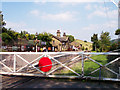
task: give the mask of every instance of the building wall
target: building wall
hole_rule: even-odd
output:
[[[57,46],[58,47],[58,51],[60,51],[60,48],[62,47],[60,47],[62,44],[60,41],[55,38],[52,38],[52,41],[50,42],[52,45],[53,46]],[[54,42],[53,43],[53,41],[54,41]]]
[[[69,44],[69,42],[66,42],[65,45],[62,45],[62,42],[61,42],[55,38],[53,37],[51,42],[52,46],[57,46],[58,47],[58,51],[63,51],[68,50]],[[53,41],[54,41],[54,42],[53,43]]]
[[[79,40],[79,43],[78,41],[74,41],[70,44],[76,47],[78,47],[78,45],[81,49],[82,51],[83,46],[85,51],[87,47],[87,50],[92,50],[92,43],[86,42]],[[82,48],[81,46],[82,44]],[[81,45],[80,46],[80,44],[81,44]]]

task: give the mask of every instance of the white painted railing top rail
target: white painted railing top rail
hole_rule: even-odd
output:
[[[120,55],[120,52],[112,52],[114,53],[110,52],[0,52],[0,54],[94,54],[98,55],[102,54],[107,55]]]

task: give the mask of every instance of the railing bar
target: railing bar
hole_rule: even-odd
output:
[[[29,65],[34,62],[40,58],[44,56],[45,55],[42,55],[38,57],[28,64],[22,67],[18,70],[17,71],[17,72],[21,71],[21,70]]]
[[[61,55],[52,56],[55,58],[65,56],[70,54],[63,54]]]
[[[14,60],[13,69],[15,73],[16,71],[16,55],[14,53]]]
[[[90,58],[89,57],[90,60],[96,63],[101,66],[103,66],[103,65]]]
[[[114,71],[106,67],[105,66],[106,69],[115,74],[117,75],[119,74]]]
[[[63,64],[49,55],[46,55],[51,58],[60,64],[64,67],[68,69],[74,73],[79,76],[82,76],[76,72]]]
[[[84,76],[84,55],[82,53],[82,76]]]
[[[85,52],[82,54],[90,54],[101,55],[101,54],[106,55],[120,55],[120,53],[117,53],[113,52],[115,53],[107,52],[102,52],[98,53],[97,51],[97,53],[89,52]]]
[[[101,69],[99,68],[95,70],[88,74],[89,75],[94,73],[99,70]]]
[[[62,68],[63,66],[62,67],[58,67],[46,74],[49,75],[51,73],[52,73],[58,69]],[[78,56],[74,57],[72,60],[68,61],[70,62],[74,60],[79,57],[80,56]],[[66,63],[65,61],[64,65],[68,64]],[[78,60],[79,59],[77,59],[77,60]]]
[[[25,60],[25,59],[18,55],[17,56],[27,63],[29,64],[29,62]],[[40,72],[44,74],[44,73],[35,67],[31,64],[30,63],[31,66]]]
[[[106,66],[113,63],[114,62],[120,59],[120,57],[117,58],[106,64],[103,66]]]
[[[98,55],[98,54],[111,55],[120,55],[120,53],[117,53],[113,52],[115,53],[107,52],[102,52],[100,53],[96,52],[98,53],[88,52],[0,52],[0,54],[94,54]]]
[[[8,59],[5,59],[1,60],[1,62],[3,62],[7,60]]]
[[[0,62],[0,63],[12,72],[13,72],[9,67],[4,64],[5,63]]]

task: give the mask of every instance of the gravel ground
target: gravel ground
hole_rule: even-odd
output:
[[[21,85],[14,87],[17,88],[120,88],[120,82],[106,82],[92,81],[77,80],[60,79],[47,79],[43,78],[45,79],[41,78],[37,78],[32,80],[31,80]]]

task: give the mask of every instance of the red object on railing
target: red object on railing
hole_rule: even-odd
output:
[[[48,57],[44,57],[40,59],[39,62],[39,66],[40,70],[44,72],[49,72],[47,71],[51,70],[52,66],[52,62]]]

